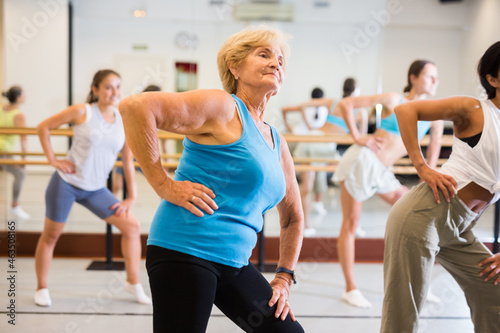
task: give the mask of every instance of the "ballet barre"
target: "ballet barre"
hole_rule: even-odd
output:
[[[299,135],[295,135],[286,133],[282,134],[288,143],[296,143],[300,142],[317,143],[332,142],[341,145],[350,145],[354,143],[352,137],[348,135],[323,135],[319,136]],[[318,171],[335,172],[339,160],[324,158],[294,158],[294,163],[304,163],[295,165],[296,172],[311,171]],[[416,175],[417,173],[411,162],[408,158],[402,158],[395,163],[393,170],[394,174],[407,175]],[[494,253],[498,252],[499,247],[500,225],[500,201],[495,204],[494,233],[493,249]],[[0,127],[0,135],[4,134],[9,135],[37,135],[36,128],[28,128]],[[0,165],[50,165],[46,160],[30,160],[0,159]],[[158,131],[158,135],[159,139],[167,139],[182,140],[186,136],[162,131]],[[73,136],[73,131],[71,128],[50,130],[50,134],[56,136]],[[45,155],[39,152],[21,153],[12,153],[0,152],[0,155],[17,156],[37,156],[41,157]],[[443,135],[442,140],[442,147],[451,147],[453,143],[453,135]],[[177,169],[178,162],[170,162],[162,161],[162,166],[169,169]],[[161,154],[162,159],[172,158],[173,159],[179,159],[182,154]],[[430,135],[426,135],[420,142],[420,146],[427,146],[430,142]],[[447,159],[438,159],[438,166],[444,163]],[[123,167],[123,162],[117,161],[114,166]],[[322,163],[325,165],[312,165],[309,163]],[[64,153],[57,153],[56,156],[64,156]],[[138,162],[134,162],[135,167],[139,166]]]
[[[288,143],[309,142],[307,143],[322,142],[332,142],[341,145],[350,145],[354,143],[354,141],[351,136],[347,135],[297,135],[286,133],[282,135]],[[11,135],[37,135],[37,131],[36,128],[5,127],[4,127],[0,127],[0,134]],[[177,134],[161,131],[157,132],[159,139],[169,139],[180,140],[184,139],[184,135]],[[50,131],[51,136],[72,136],[74,131],[70,128],[64,129],[55,129]],[[441,146],[444,147],[451,147],[453,143],[453,135],[443,135]],[[430,142],[430,135],[426,135],[420,142],[421,146],[428,146]]]
[[[283,136],[288,143],[297,143],[301,142],[312,143],[324,143],[331,142],[336,143],[339,145],[350,145],[355,143],[350,135],[297,135],[286,133],[283,134]],[[451,147],[453,144],[453,135],[443,135],[441,145],[443,147]],[[429,135],[425,135],[420,142],[420,146],[428,146],[431,140]]]

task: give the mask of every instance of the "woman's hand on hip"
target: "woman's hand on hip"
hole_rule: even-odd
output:
[[[489,281],[497,276],[497,277],[494,283],[496,285],[500,283],[500,253],[498,253],[484,260],[478,265],[482,267],[487,266],[481,271],[480,276],[485,276],[485,281]]]
[[[292,321],[296,321],[295,317],[292,311],[288,300],[289,296],[290,283],[287,280],[277,277],[270,282],[273,292],[273,294],[268,304],[271,308],[277,303],[277,308],[275,313],[275,317],[281,319],[283,322],[286,318],[289,313]]]
[[[53,166],[57,169],[62,171],[62,172],[67,174],[71,174],[75,173],[75,166],[71,161],[67,160],[55,160],[50,164]]]
[[[195,215],[200,217],[204,216],[204,212],[211,215],[218,207],[214,200],[216,196],[213,191],[204,185],[187,181],[172,181],[170,186],[163,197],[165,200],[186,209]]]
[[[440,203],[439,190],[442,192],[447,202],[450,202],[450,197],[454,198],[456,194],[457,184],[453,177],[436,171],[428,166],[424,166],[418,170],[418,174],[422,180],[428,184],[432,190],[437,203]]]
[[[374,135],[368,135],[370,136],[365,136],[358,139],[356,142],[359,145],[365,146],[372,150],[372,151],[376,153],[380,151],[381,150],[384,139],[380,137],[372,136]]]

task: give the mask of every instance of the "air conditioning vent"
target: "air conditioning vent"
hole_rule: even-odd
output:
[[[259,3],[255,2],[253,3],[237,3],[234,7],[234,11],[235,19],[241,21],[293,21],[295,12],[293,4],[264,3]]]

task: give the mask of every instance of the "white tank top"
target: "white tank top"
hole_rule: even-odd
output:
[[[62,179],[74,186],[87,191],[94,191],[105,187],[108,176],[113,167],[119,153],[125,142],[125,137],[123,125],[121,117],[117,108],[114,112],[115,116],[115,121],[111,124],[105,121],[96,102],[90,105],[86,103],[86,119],[84,123],[77,125],[73,127],[74,134],[72,144],[66,158],[75,164],[75,174],[66,174],[57,170]]]
[[[323,106],[317,107],[306,107],[304,111],[304,115],[311,128],[310,130],[304,120],[298,125],[293,128],[293,133],[297,135],[305,135],[309,134],[309,131],[318,129],[324,126],[326,122],[329,111],[327,107]]]
[[[490,100],[480,101],[483,112],[484,125],[480,140],[475,147],[471,147],[465,142],[455,137],[453,141],[452,152],[449,159],[442,167],[440,171],[445,174],[453,176],[457,183],[459,190],[471,182],[473,182],[493,193],[494,197],[491,203],[496,202],[500,196],[500,115],[500,111]]]

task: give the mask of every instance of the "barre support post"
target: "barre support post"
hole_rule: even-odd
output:
[[[113,247],[113,238],[112,225],[106,222],[106,261],[93,261],[87,268],[87,270],[125,270],[124,261],[113,261],[112,257]],[[112,192],[112,181],[113,171],[111,171],[108,178],[107,185],[108,189]],[[126,183],[124,178],[123,183],[123,194],[124,200],[127,196],[126,189]]]

